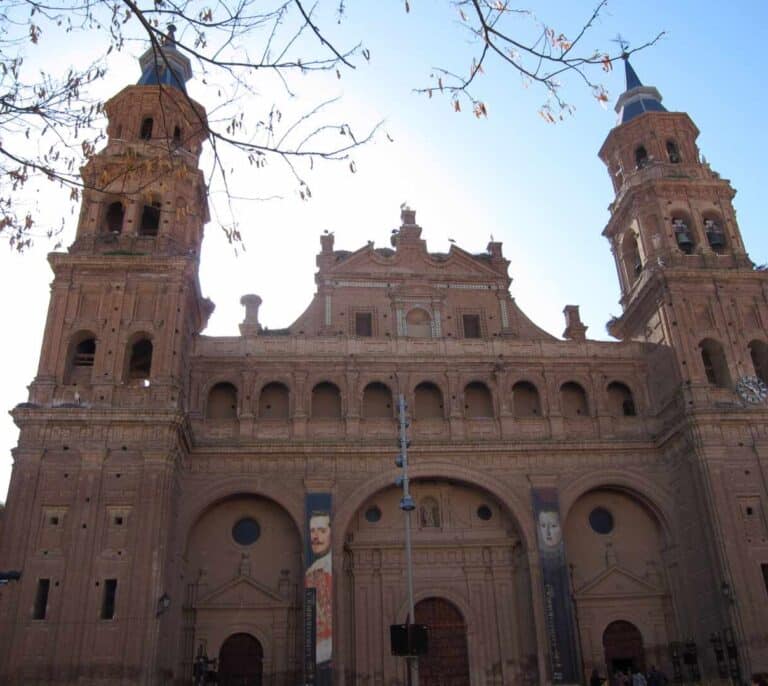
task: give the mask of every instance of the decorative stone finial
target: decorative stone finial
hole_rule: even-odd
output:
[[[403,226],[416,226],[416,214],[415,210],[411,209],[406,203],[401,206],[401,222]]]
[[[320,238],[321,246],[321,251],[324,253],[332,253],[334,246],[334,234],[326,230]]]
[[[241,297],[240,302],[246,309],[245,314],[245,318],[239,327],[242,336],[254,336],[258,335],[262,328],[259,322],[258,316],[259,310],[262,300],[258,295],[252,294],[246,294]]]
[[[164,40],[164,45],[174,46],[176,42],[175,37],[175,33],[177,29],[174,24],[169,24],[167,28],[167,33]]]
[[[502,249],[502,243],[492,239],[487,246],[487,251],[491,258],[495,259],[499,259],[503,258]]]
[[[403,244],[416,244],[420,242],[421,231],[421,227],[416,224],[416,212],[404,203],[400,206],[401,228],[393,233],[392,238],[392,243],[397,247]]]
[[[582,341],[586,339],[586,331],[588,327],[583,324],[580,318],[579,306],[573,305],[566,305],[563,311],[565,316],[566,328],[562,335],[566,339],[578,341]]]

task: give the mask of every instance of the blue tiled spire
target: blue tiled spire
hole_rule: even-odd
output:
[[[168,33],[160,48],[152,46],[140,57],[140,63],[142,74],[137,85],[155,85],[172,86],[186,93],[186,82],[192,77],[191,61],[177,50],[174,34],[176,29],[172,24],[168,29]]]
[[[625,52],[623,58],[625,63],[626,85],[626,91],[642,86],[642,83],[630,63],[627,55]]]
[[[626,84],[626,90],[618,99],[615,109],[618,114],[618,124],[624,124],[647,111],[665,112],[666,108],[661,103],[662,97],[655,87],[643,85],[630,63],[626,53],[622,56],[625,62]]]

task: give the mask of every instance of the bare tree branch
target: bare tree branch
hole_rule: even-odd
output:
[[[335,98],[323,99],[296,113],[298,77],[309,73],[356,69],[357,57],[371,58],[356,39],[346,48],[338,46],[321,26],[322,9],[330,8],[340,24],[346,15],[346,0],[317,0],[310,8],[301,0],[221,0],[210,6],[203,0],[5,0],[0,6],[0,234],[19,250],[29,244],[37,212],[17,201],[35,178],[57,184],[76,202],[82,189],[116,182],[113,178],[81,180],[78,170],[104,140],[103,105],[89,94],[106,76],[110,55],[133,45],[150,46],[158,62],[171,69],[163,49],[168,23],[178,25],[173,47],[195,63],[200,83],[218,91],[207,122],[193,106],[209,142],[211,158],[205,178],[215,200],[214,214],[221,218],[228,239],[239,242],[234,201],[241,198],[229,182],[235,153],[259,170],[273,160],[283,164],[302,199],[312,197],[307,181],[295,162],[306,158],[311,172],[316,160],[345,161],[355,170],[349,154],[372,140],[381,122],[355,136],[351,123],[332,113],[341,107]],[[476,93],[482,86],[481,74],[492,68],[512,69],[526,82],[541,85],[547,97],[539,112],[550,122],[571,111],[558,79],[572,73],[600,100],[608,99],[598,77],[621,55],[602,51],[579,52],[583,41],[603,13],[608,0],[598,0],[572,40],[539,19],[529,9],[511,5],[512,0],[445,0],[446,9],[457,10],[472,51],[470,64],[456,67],[450,63],[434,68],[430,85],[415,89],[418,93],[447,95],[457,111],[461,100],[468,100],[476,116],[487,116],[485,100]],[[28,49],[43,52],[48,40],[74,40],[84,35],[102,53],[95,63],[60,74],[32,72],[25,59]],[[164,117],[168,87],[157,89]],[[630,52],[654,45],[662,33]],[[448,63],[455,51],[447,50],[438,59]]]

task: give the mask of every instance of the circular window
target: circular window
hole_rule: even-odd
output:
[[[486,505],[480,505],[477,510],[477,515],[481,520],[486,521],[490,520],[492,517],[492,511],[490,507]]]
[[[254,518],[246,517],[236,522],[232,529],[232,536],[236,543],[244,546],[251,545],[259,539],[260,535],[260,525]]]
[[[614,529],[614,521],[613,516],[610,511],[602,507],[596,507],[589,515],[589,524],[594,531],[599,534],[608,534]]]
[[[371,523],[376,523],[381,520],[382,513],[380,509],[376,506],[372,506],[366,510],[365,515],[366,520]]]

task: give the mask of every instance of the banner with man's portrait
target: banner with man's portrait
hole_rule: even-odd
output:
[[[304,673],[306,686],[332,686],[332,614],[333,610],[332,593],[333,585],[332,566],[331,493],[312,493],[305,496],[305,558],[306,562],[304,591]]]
[[[576,684],[581,682],[579,669],[568,574],[560,516],[557,488],[536,488],[532,490],[533,507],[542,575],[545,623],[548,642],[553,684]]]

